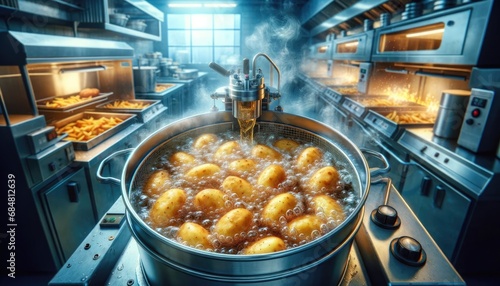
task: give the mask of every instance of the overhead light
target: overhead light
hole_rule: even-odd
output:
[[[238,5],[235,3],[206,3],[205,5],[204,3],[204,7],[211,8],[234,8]]]
[[[444,32],[444,28],[439,29],[431,30],[419,32],[407,34],[406,37],[409,38],[414,37],[418,37],[430,35],[439,34]]]
[[[102,65],[99,65],[95,66],[90,66],[71,68],[61,68],[59,71],[60,74],[71,73],[76,73],[76,72],[80,73],[85,72],[89,72],[102,71],[107,69],[107,67]]]
[[[179,3],[170,3],[169,2],[168,7],[173,8],[199,8],[203,7],[208,8],[234,8],[238,5],[235,3],[228,2],[224,2],[216,3],[218,2],[210,3],[181,3],[177,2]]]
[[[202,6],[202,4],[200,3],[169,3],[168,6],[170,8],[201,8]]]

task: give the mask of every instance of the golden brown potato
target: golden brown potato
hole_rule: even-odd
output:
[[[320,218],[314,215],[304,215],[294,219],[288,223],[288,234],[291,239],[298,242],[304,240],[310,241],[314,238],[313,231],[316,231],[319,235],[321,232],[321,226],[323,222]]]
[[[342,205],[331,197],[327,195],[318,195],[313,198],[312,201],[313,204],[312,207],[315,213],[319,217],[321,217],[320,213],[322,213],[327,221],[331,219],[335,220],[336,222],[340,222],[345,220],[345,214]]]
[[[323,191],[330,192],[335,190],[339,179],[339,173],[335,168],[331,166],[327,166],[322,168],[314,173],[308,182],[307,189],[313,192]]]
[[[256,241],[243,250],[243,253],[248,255],[253,254],[257,254],[270,253],[285,250],[286,246],[284,242],[281,238],[274,236],[269,236],[271,237],[266,237]]]
[[[171,164],[177,167],[185,166],[189,166],[195,163],[195,157],[192,155],[185,152],[179,151],[170,156],[169,160]]]
[[[207,133],[209,134],[205,134],[201,135],[194,141],[193,146],[194,149],[202,149],[211,144],[215,144],[218,140],[218,137],[214,134]]]
[[[279,165],[275,164],[272,164],[264,169],[261,173],[258,178],[257,184],[261,186],[275,188],[277,188],[279,184],[285,181],[286,179],[286,173],[283,167]]]
[[[206,212],[225,208],[225,202],[224,193],[217,189],[204,189],[196,194],[193,202],[196,209]]]
[[[289,139],[279,139],[273,143],[273,146],[277,148],[282,151],[288,152],[292,152],[301,145],[297,142],[293,140]]]
[[[272,148],[265,145],[259,144],[258,144],[252,148],[251,153],[253,157],[263,159],[278,160],[282,157],[280,153]]]
[[[236,141],[230,141],[223,143],[215,152],[214,156],[214,160],[219,161],[223,161],[227,159],[227,158],[231,156],[235,156],[237,152],[241,150],[240,144]]]
[[[201,179],[210,177],[221,171],[220,167],[214,164],[208,163],[204,164],[202,164],[194,167],[190,169],[190,170],[186,172],[185,177],[187,180],[194,181],[198,181]]]
[[[236,176],[229,176],[223,181],[222,186],[222,190],[229,193],[233,193],[237,195],[241,200],[247,201],[252,197],[254,190],[252,185],[247,181],[246,180]]]
[[[153,173],[148,179],[146,183],[143,188],[143,193],[149,196],[158,195],[162,193],[164,191],[169,188],[170,184],[170,176],[167,170],[158,170]]]
[[[239,175],[241,175],[245,173],[249,173],[255,171],[257,166],[255,162],[256,161],[254,161],[250,159],[237,159],[239,160],[232,161],[229,165],[229,167],[230,171],[235,173]]]
[[[280,225],[280,217],[284,217],[286,219],[290,219],[294,217],[293,209],[299,205],[299,201],[297,199],[293,194],[289,193],[282,193],[272,198],[265,206],[261,214],[261,223],[269,227]]]
[[[202,226],[198,224],[190,222],[186,222],[181,225],[177,233],[177,239],[182,242],[189,246],[202,249],[206,249],[213,248],[209,239],[209,231]]]
[[[85,88],[81,90],[79,94],[81,98],[86,98],[98,96],[100,92],[99,89],[95,88]]]
[[[297,159],[296,165],[299,170],[307,170],[311,168],[314,164],[316,162],[320,160],[321,160],[323,155],[321,150],[319,148],[315,147],[308,147],[301,152]]]
[[[213,232],[217,237],[223,245],[234,245],[240,242],[244,239],[244,236],[240,235],[241,233],[245,233],[249,231],[252,227],[252,223],[253,217],[252,213],[248,210],[243,208],[237,208],[230,211],[220,218],[220,219],[216,224],[213,230]]]
[[[155,227],[163,227],[167,226],[171,223],[171,219],[176,218],[180,209],[181,209],[186,201],[187,196],[184,190],[180,189],[169,189],[159,197],[153,205],[150,211],[149,216],[151,221]]]

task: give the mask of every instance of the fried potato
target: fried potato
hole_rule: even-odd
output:
[[[299,201],[293,194],[289,193],[282,193],[272,198],[265,206],[262,211],[261,216],[261,223],[269,227],[280,225],[282,221],[280,219],[282,217],[287,220],[292,218],[297,215],[293,212],[295,207],[299,206]]]
[[[229,157],[234,157],[241,149],[240,144],[236,141],[228,141],[219,146],[217,149],[214,154],[214,160],[219,161],[223,161],[225,160]]]
[[[288,223],[288,236],[293,240],[297,242],[304,240],[309,241],[313,239],[316,235],[312,232],[317,232],[318,235],[321,234],[321,225],[323,224],[322,220],[318,217],[314,215],[304,215],[294,219]]]
[[[345,213],[342,205],[331,197],[327,195],[317,195],[312,200],[312,207],[315,214],[319,217],[324,216],[327,221],[332,219],[336,222],[340,222],[345,220]]]
[[[66,137],[66,140],[75,141],[88,141],[124,121],[118,117],[102,117],[95,119],[92,117],[80,119],[74,122],[71,122],[63,126],[56,129],[57,134],[67,133],[69,137]]]
[[[308,147],[301,152],[297,158],[296,165],[299,170],[307,170],[311,168],[314,164],[316,162],[317,162],[322,159],[323,155],[322,151],[319,148],[315,147]]]
[[[111,109],[115,108],[120,109],[120,108],[129,109],[143,109],[149,106],[151,104],[144,102],[131,102],[127,100],[118,100],[111,103],[109,103],[105,105],[104,104],[104,108],[108,108]]]
[[[186,175],[185,173],[185,178],[188,180],[194,181],[198,181],[202,179],[211,177],[220,172],[221,171],[220,167],[214,164],[208,163],[204,164],[202,164],[194,167],[187,171]]]
[[[185,152],[180,151],[171,155],[169,159],[169,162],[173,165],[177,167],[185,166],[189,166],[188,167],[193,165],[195,161],[195,157],[192,155]]]
[[[241,175],[245,173],[249,173],[255,171],[257,167],[257,165],[254,160],[250,159],[237,159],[239,160],[232,161],[229,165],[230,172],[231,171],[236,173],[239,175]]]
[[[218,137],[214,134],[207,133],[209,134],[205,134],[201,135],[194,141],[193,146],[194,149],[202,149],[211,144],[215,144],[218,140]]]
[[[246,180],[236,176],[229,176],[223,181],[222,186],[222,190],[228,193],[232,193],[236,194],[239,198],[245,201],[248,201],[252,196],[254,192],[254,189],[252,185],[247,181]]]
[[[230,211],[221,217],[214,227],[213,232],[223,245],[234,245],[242,241],[245,238],[241,234],[249,231],[252,227],[252,223],[253,217],[252,213],[248,210],[243,208],[237,208]]]
[[[248,255],[253,254],[260,254],[276,252],[281,251],[286,249],[286,246],[284,242],[281,238],[274,236],[269,236],[271,237],[266,237],[256,241],[243,250],[243,253]]]
[[[314,173],[309,180],[307,184],[307,190],[314,192],[324,191],[329,192],[333,191],[336,187],[339,180],[339,174],[337,170],[332,166],[328,166],[322,168]]]
[[[287,152],[293,152],[294,150],[300,146],[301,145],[297,142],[293,140],[289,139],[279,139],[273,143],[273,146],[277,148],[282,151]]]
[[[189,246],[201,249],[209,249],[213,247],[209,239],[210,232],[200,225],[196,223],[189,222],[185,222],[185,223],[181,225],[177,233],[177,240]]]
[[[253,157],[263,159],[278,160],[282,158],[282,155],[277,151],[272,148],[262,144],[258,144],[252,148],[251,153]]]
[[[225,204],[226,200],[223,192],[217,189],[204,189],[195,195],[193,203],[196,209],[206,212],[226,208]]]
[[[171,182],[170,181],[170,174],[165,170],[158,170],[149,176],[149,177],[143,188],[143,193],[144,193],[149,196],[158,195],[164,191],[169,188]]]
[[[264,169],[259,176],[257,182],[257,184],[261,186],[273,188],[277,188],[279,184],[285,181],[286,179],[286,173],[284,169],[281,165],[273,164]]]
[[[149,217],[151,221],[155,227],[162,227],[167,226],[171,224],[171,219],[176,218],[180,210],[186,202],[187,196],[184,190],[180,189],[169,189],[158,198],[151,208],[149,213]]]

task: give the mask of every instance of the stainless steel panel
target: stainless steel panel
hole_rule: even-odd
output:
[[[401,191],[403,197],[420,221],[431,235],[448,258],[452,259],[465,223],[469,208],[471,204],[471,200],[445,182],[439,179],[426,170],[410,165],[405,183]]]
[[[83,169],[80,169],[41,194],[44,198],[56,236],[56,242],[62,251],[64,261],[69,258],[76,248],[88,234],[94,226],[96,222],[93,213],[88,186]]]

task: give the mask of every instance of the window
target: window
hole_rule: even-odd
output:
[[[213,61],[222,64],[227,63],[232,57],[240,55],[240,42],[241,44],[240,26],[241,18],[239,14],[167,14],[167,36],[169,57],[182,64],[186,63],[203,64]]]

